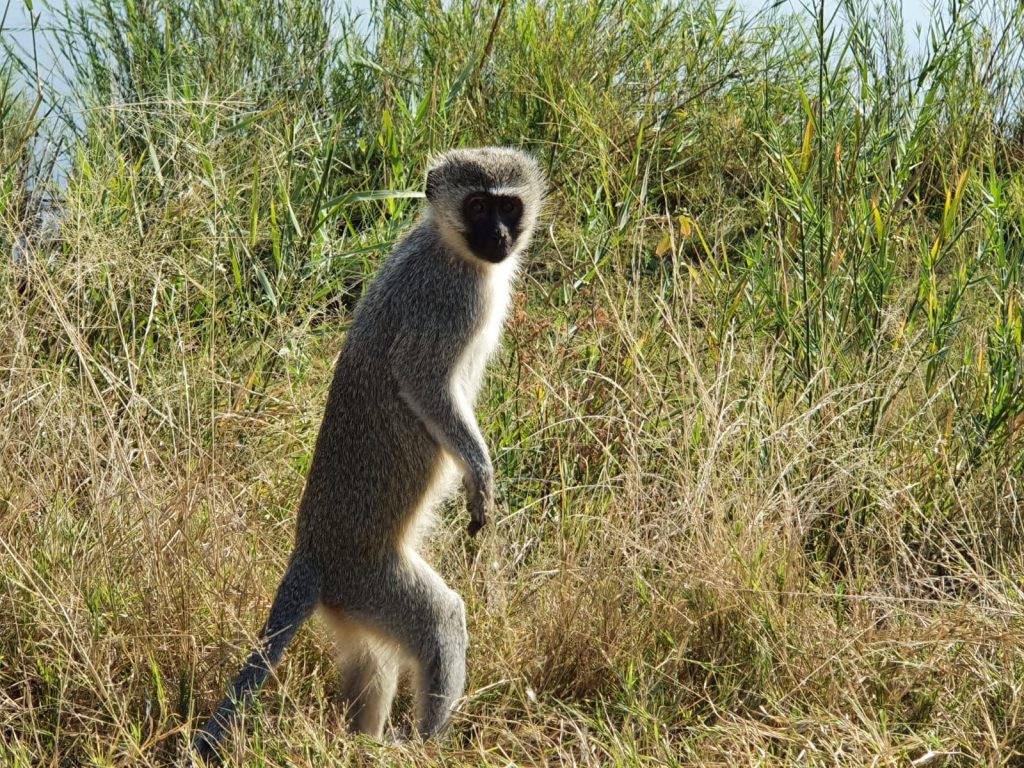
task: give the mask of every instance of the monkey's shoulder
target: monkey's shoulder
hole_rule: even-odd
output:
[[[397,248],[381,271],[374,287],[379,295],[378,304],[401,319],[403,328],[454,331],[462,327],[467,331],[477,324],[480,314],[485,313],[494,293],[487,275],[438,244],[435,239],[411,237]]]

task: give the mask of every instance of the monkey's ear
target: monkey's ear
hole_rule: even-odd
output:
[[[434,168],[427,172],[425,193],[428,201],[433,202],[438,189],[439,177],[438,169]]]

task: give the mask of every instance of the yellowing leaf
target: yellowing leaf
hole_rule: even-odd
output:
[[[661,257],[671,249],[671,234],[666,233],[656,247],[655,252],[658,257]]]
[[[809,118],[806,125],[803,137],[800,160],[801,173],[806,173],[809,166],[810,159],[811,145],[814,131],[813,120]]]

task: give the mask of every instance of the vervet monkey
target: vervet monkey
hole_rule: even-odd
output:
[[[444,727],[465,686],[467,635],[464,602],[417,553],[418,534],[460,474],[467,498],[471,536],[483,528],[494,502],[494,472],[473,408],[487,363],[498,343],[519,261],[535,227],[545,190],[544,175],[532,157],[515,149],[492,147],[448,151],[434,160],[426,177],[426,212],[410,232],[401,239],[360,302],[338,361],[297,521],[295,545],[258,643],[214,715],[196,736],[193,748],[208,757],[268,676],[301,625],[318,606],[336,627],[342,655],[342,679],[353,729],[381,738],[402,668],[412,668],[417,696],[417,732],[430,738]]]

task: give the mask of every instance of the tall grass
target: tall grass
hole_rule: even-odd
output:
[[[304,629],[232,750],[236,764],[597,765],[1019,765],[1024,758],[1024,521],[1021,506],[1024,446],[1024,130],[1021,115],[1024,18],[1017,2],[950,3],[935,14],[920,52],[909,54],[897,5],[817,5],[797,14],[746,14],[708,2],[377,2],[361,17],[329,2],[86,2],[50,9],[68,86],[62,93],[17,86],[34,63],[10,49],[0,69],[0,245],[0,335],[0,764],[169,765],[180,759],[197,718],[209,711],[253,636],[281,571],[335,355],[361,291],[417,209],[426,158],[447,146],[506,142],[534,150],[551,176],[552,195],[478,413],[495,457],[504,509],[481,541],[465,541],[460,502],[446,510],[431,556],[467,601],[471,634],[470,688],[448,735],[437,745],[380,746],[344,736],[325,628]]]

